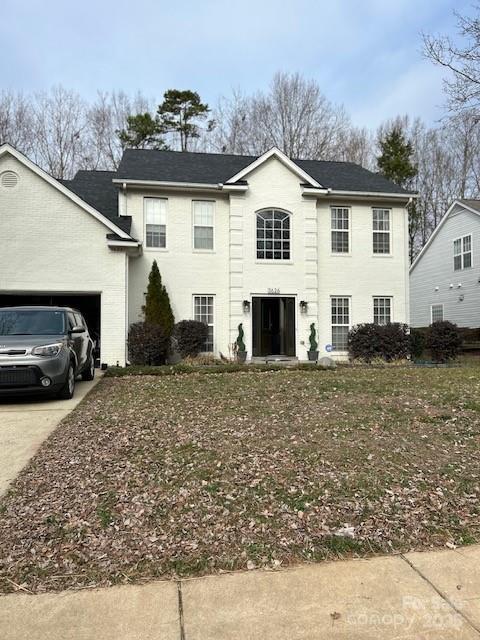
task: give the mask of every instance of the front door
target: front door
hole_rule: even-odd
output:
[[[295,356],[295,299],[291,297],[274,297],[258,298],[254,297],[252,306],[253,340],[253,356],[259,357],[270,356]]]

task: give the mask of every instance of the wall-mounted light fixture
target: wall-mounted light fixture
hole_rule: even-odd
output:
[[[462,283],[459,283],[458,286],[458,288],[462,288]]]
[[[301,300],[299,304],[300,308],[300,310],[302,313],[306,313],[308,309],[308,302],[304,300]]]
[[[464,300],[464,296],[462,293],[459,297],[459,301],[462,302]]]
[[[251,306],[250,300],[243,300],[243,304],[242,302],[243,307],[243,311],[246,313],[250,312],[250,308]]]
[[[437,285],[434,290],[437,292],[438,290],[439,292],[439,288]]]
[[[453,289],[453,285],[452,282],[449,286],[450,289]]]

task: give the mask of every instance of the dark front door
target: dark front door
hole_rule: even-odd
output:
[[[261,357],[274,355],[295,356],[295,299],[288,297],[270,297],[266,298],[253,298],[252,312],[253,332],[253,356]]]

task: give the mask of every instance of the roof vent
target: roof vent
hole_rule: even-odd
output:
[[[19,180],[18,176],[15,172],[11,171],[4,171],[0,176],[0,183],[3,188],[13,188],[17,185]]]

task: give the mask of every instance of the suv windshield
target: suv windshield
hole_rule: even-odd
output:
[[[13,335],[61,335],[65,333],[65,316],[64,312],[56,310],[32,310],[22,309],[14,310],[0,309],[0,336]]]

